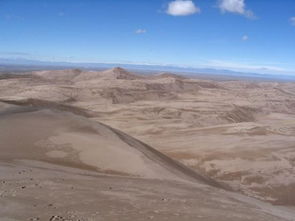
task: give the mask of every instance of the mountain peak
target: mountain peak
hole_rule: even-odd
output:
[[[112,68],[112,71],[117,72],[127,72],[127,70],[123,68],[119,67],[116,67]]]
[[[111,69],[106,72],[110,72],[116,79],[120,79],[131,80],[138,78],[135,74],[131,73],[125,69],[124,69],[120,67],[115,67]]]

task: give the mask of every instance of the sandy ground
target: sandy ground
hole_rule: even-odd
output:
[[[149,179],[132,178],[99,174],[84,170],[58,166],[37,161],[21,161],[5,162],[1,161],[0,166],[1,175],[0,192],[0,221],[46,220],[97,221],[111,220],[109,221],[122,220],[186,220],[190,221],[197,220],[211,221],[216,220],[257,220],[262,221],[291,220],[294,216],[290,211],[277,208],[258,202],[253,202],[240,196],[230,195],[223,191],[204,186],[200,187],[190,184]]]
[[[1,160],[16,159],[39,160],[65,166],[78,167],[102,173],[108,173],[148,179],[174,180],[178,182],[182,180],[218,185],[215,180],[223,186],[228,184],[231,189],[274,204],[295,205],[294,135],[295,131],[295,83],[236,81],[222,81],[190,79],[168,73],[150,76],[135,75],[119,68],[100,72],[74,70],[33,72],[22,78],[0,79],[0,100],[26,106],[27,112],[8,104],[0,103],[1,115],[1,139],[10,142],[9,150],[1,151]],[[14,138],[12,133],[15,129],[15,124],[20,125],[19,135],[26,134],[27,147],[39,147],[38,151],[32,151],[28,154],[16,151],[18,143],[25,143],[20,136],[19,140]],[[194,170],[186,170],[181,164],[167,163],[165,155],[171,157]],[[151,151],[150,146],[165,154],[160,156]],[[37,132],[26,129],[31,128],[41,128]],[[41,107],[54,110],[35,110]],[[99,122],[93,130],[94,121]],[[38,142],[30,140],[38,137]],[[121,137],[128,137],[128,142]],[[97,144],[103,148],[97,149]],[[146,147],[149,151],[146,156]]]
[[[94,220],[228,220],[292,220],[295,214],[292,209],[280,208],[230,192],[216,186],[214,182],[201,176],[171,160],[150,147],[144,147],[134,139],[125,134],[101,124],[89,120],[85,117],[52,109],[42,109],[31,107],[22,107],[1,104],[0,119],[0,148],[1,152],[0,161],[0,220],[6,221],[15,220],[70,220],[74,221],[81,220],[89,221]]]

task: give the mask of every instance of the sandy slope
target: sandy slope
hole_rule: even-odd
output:
[[[214,181],[201,176],[189,169],[174,161],[143,143],[119,131],[97,122],[90,121],[85,117],[66,112],[61,112],[54,106],[50,109],[41,109],[34,107],[28,107],[4,106],[0,114],[0,138],[1,142],[0,146],[1,152],[0,159],[5,161],[17,159],[36,160],[40,160],[65,165],[92,169],[100,172],[120,174],[145,178],[162,179],[182,180],[184,179],[216,185]]]
[[[67,106],[74,106],[75,112],[79,114],[85,110],[88,117],[111,126],[127,133],[152,146],[163,153],[187,165],[199,173],[210,176],[214,179],[229,184],[232,188],[254,197],[276,203],[287,205],[294,205],[295,198],[294,194],[295,174],[294,165],[295,105],[295,91],[294,83],[236,81],[222,81],[191,79],[171,74],[163,74],[151,76],[143,76],[128,72],[119,68],[99,72],[77,71],[78,70],[34,72],[30,77],[4,79],[0,80],[0,93],[2,99],[19,100],[32,99],[27,104],[33,101],[38,105],[43,102],[42,106],[48,106],[46,102],[51,101],[50,105],[57,103],[59,107],[64,104],[63,110],[71,110]],[[60,142],[59,138],[54,142]]]
[[[214,187],[215,183],[202,177],[161,154],[150,147],[117,130],[75,114],[58,110],[54,105],[51,109],[10,105],[0,103],[0,171],[1,175],[0,186],[0,220],[6,221],[15,220],[81,220],[85,221],[96,220],[217,220],[292,220],[295,214],[291,210],[281,209]]]

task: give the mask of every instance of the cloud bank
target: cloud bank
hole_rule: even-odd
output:
[[[218,2],[218,6],[223,13],[227,12],[232,13],[243,15],[247,17],[251,18],[255,17],[252,11],[251,10],[247,10],[246,7],[245,0],[219,0]]]
[[[197,7],[192,0],[177,0],[173,1],[168,4],[168,9],[167,7],[166,13],[173,16],[186,16],[191,15],[196,13],[200,13],[200,8]]]
[[[291,17],[290,19],[291,25],[295,26],[295,17]]]

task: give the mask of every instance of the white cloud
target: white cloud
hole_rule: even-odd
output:
[[[137,34],[144,34],[148,31],[145,29],[138,29],[134,32]]]
[[[251,18],[255,17],[252,11],[251,10],[247,10],[246,7],[245,0],[219,0],[218,5],[218,6],[223,13],[227,12],[239,14],[243,15],[247,17]]]
[[[249,38],[249,36],[247,35],[243,35],[242,38],[243,41],[247,41]]]
[[[192,0],[177,0],[173,1],[168,4],[168,8],[166,12],[168,14],[174,16],[186,16],[191,15],[196,13],[200,13],[200,8],[197,7]]]
[[[295,17],[291,17],[290,19],[291,25],[295,26]]]

